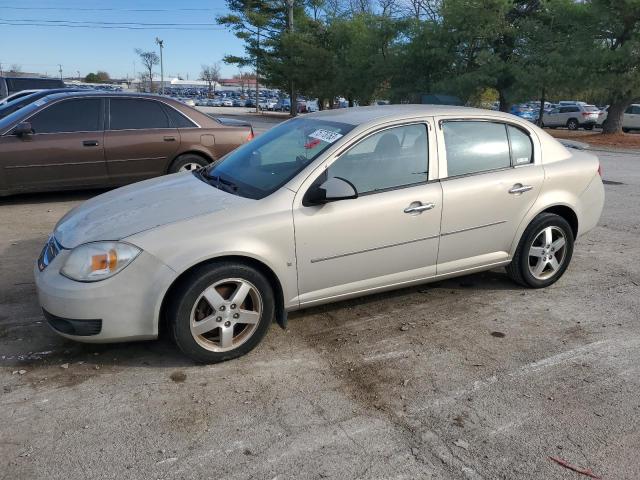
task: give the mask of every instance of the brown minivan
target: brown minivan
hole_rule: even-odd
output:
[[[253,137],[251,125],[240,122],[221,122],[170,98],[144,94],[89,92],[49,94],[0,120],[0,196],[24,192],[118,186],[160,175],[199,168],[214,161]]]

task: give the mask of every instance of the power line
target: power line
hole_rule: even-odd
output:
[[[57,20],[37,19],[6,19],[0,18],[0,21],[13,22],[27,22],[58,23],[81,24],[111,25],[124,25],[147,26],[212,26],[213,22],[205,23],[157,23],[135,22],[119,22],[97,21],[90,21]]]
[[[135,12],[165,12],[188,11],[194,11],[199,12],[206,11],[227,10],[223,7],[197,8],[182,8],[160,9],[129,9],[123,8],[99,7],[95,8],[79,7],[36,7],[32,6],[28,7],[4,6],[0,6],[0,9],[15,10],[54,10],[59,11],[63,10],[82,11],[112,11]]]
[[[224,31],[224,28],[211,28],[189,27],[170,27],[157,26],[153,27],[149,26],[101,25],[97,25],[89,24],[85,25],[67,24],[30,23],[13,23],[9,21],[4,21],[0,20],[0,25],[10,26],[45,27],[77,28],[108,29],[139,30],[171,30],[194,31]]]

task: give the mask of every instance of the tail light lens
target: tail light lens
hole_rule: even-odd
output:
[[[252,127],[249,134],[247,137],[245,142],[247,142],[251,141],[254,137],[254,133]]]

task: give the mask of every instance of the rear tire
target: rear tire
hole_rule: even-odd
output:
[[[577,130],[579,127],[579,122],[575,119],[569,119],[567,122],[567,128],[570,130]]]
[[[197,169],[208,165],[209,163],[206,159],[198,155],[194,154],[184,154],[179,156],[173,161],[168,170],[169,174],[186,171],[192,171]]]
[[[275,302],[272,287],[262,273],[244,264],[232,262],[218,262],[196,268],[173,292],[167,307],[167,317],[173,339],[183,353],[197,362],[208,363],[216,363],[232,359],[248,353],[262,340],[274,318]]]
[[[524,232],[519,243],[511,263],[506,268],[507,274],[513,281],[523,286],[531,288],[544,288],[556,282],[564,273],[568,267],[572,257],[574,245],[574,236],[570,224],[563,218],[558,215],[549,213],[542,213],[534,218]]]
[[[593,130],[594,126],[592,125],[585,125],[584,128],[586,130]]]

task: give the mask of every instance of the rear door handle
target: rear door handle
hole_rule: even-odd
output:
[[[415,213],[421,213],[421,212],[433,209],[435,206],[435,204],[431,202],[424,204],[420,202],[412,202],[412,204],[408,207],[404,209],[404,213],[410,214]]]
[[[92,147],[100,145],[98,144],[100,143],[96,140],[86,140],[82,142],[83,146],[88,147]]]
[[[172,136],[164,136],[164,141],[168,142],[172,142],[176,140],[176,138]]]
[[[529,185],[523,185],[519,183],[514,185],[511,189],[509,189],[508,193],[513,194],[520,194],[524,193],[533,189],[533,186]]]

